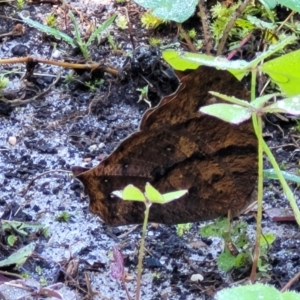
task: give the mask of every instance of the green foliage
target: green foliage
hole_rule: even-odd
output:
[[[235,255],[234,257],[226,247],[225,251],[220,254],[217,260],[217,264],[220,269],[221,270],[225,272],[229,271],[231,269],[235,266]]]
[[[31,255],[35,248],[35,243],[31,243],[27,245],[18,250],[5,259],[0,261],[0,267],[8,266],[12,265],[16,265],[16,267],[19,267],[23,265],[26,261],[29,256],[31,256]]]
[[[1,228],[4,232],[8,234],[7,241],[8,245],[13,247],[20,237],[28,236],[31,230],[39,230],[43,229],[43,225],[35,224],[30,224],[22,222],[17,221],[13,221],[3,220],[0,223]]]
[[[76,44],[73,39],[73,38],[62,32],[56,29],[46,25],[40,23],[23,16],[21,13],[19,15],[25,23],[39,30],[55,37],[55,38],[62,39],[74,48],[76,45],[80,48],[81,52],[86,60],[90,60],[90,53],[89,48],[93,41],[97,38],[100,33],[108,28],[112,24],[116,17],[116,15],[114,15],[110,18],[101,24],[90,36],[87,42],[84,42],[81,37],[78,25],[73,13],[69,10],[69,15],[72,22],[74,26]]]
[[[152,9],[152,15],[163,20],[169,20],[181,23],[185,21],[195,12],[195,8],[198,3],[198,0],[133,0],[138,4],[147,9]]]
[[[160,46],[162,42],[162,40],[160,38],[152,37],[149,39],[149,44],[152,46]]]
[[[57,26],[57,20],[56,16],[52,13],[51,13],[47,15],[45,19],[45,21],[46,25],[52,28],[56,28]]]
[[[114,191],[112,194],[124,200],[129,201],[137,201],[139,202],[165,204],[180,198],[188,192],[189,191],[185,190],[178,191],[162,194],[157,190],[150,184],[146,183],[145,189],[145,193],[144,193],[139,189],[135,186],[131,185],[126,186],[123,190],[119,191]]]
[[[16,6],[18,10],[22,10],[24,7],[26,3],[25,0],[16,0]]]
[[[244,266],[249,266],[252,261],[251,252],[249,248],[250,240],[247,234],[247,222],[233,222],[230,227],[230,232],[228,232],[228,219],[218,219],[217,221],[211,224],[204,226],[199,230],[199,234],[205,237],[209,237],[214,236],[219,237],[224,239],[227,244],[232,242],[236,248],[242,251],[235,257],[226,246],[224,252],[220,254],[217,260],[217,265],[221,270],[226,272],[233,268],[238,268]],[[267,252],[268,246],[274,242],[275,238],[274,234],[268,234],[264,235],[265,238],[261,237],[261,253],[260,260],[261,266],[260,271],[266,271],[267,266]]]
[[[149,214],[152,203],[165,204],[169,202],[173,201],[181,197],[187,193],[187,190],[183,190],[162,194],[152,186],[148,183],[146,183],[145,190],[144,194],[139,188],[132,185],[126,186],[123,190],[117,191],[112,192],[112,195],[116,196],[126,201],[133,201],[144,202],[145,206],[145,213],[142,231],[142,235],[139,253],[137,281],[136,298],[134,299],[139,300],[140,298],[141,277],[142,273],[142,262],[144,253],[144,249],[146,233],[148,221]]]
[[[104,82],[104,80],[102,79],[97,79],[98,80],[94,80],[92,83],[92,81],[88,81],[84,83],[86,87],[88,87],[91,92],[95,92]]]
[[[276,25],[262,21],[254,16],[258,14],[263,16],[261,17],[267,17],[274,22],[274,17],[272,13],[268,14],[265,11],[263,6],[257,4],[256,6],[248,5],[240,17],[236,20],[235,25],[230,31],[229,36],[234,36],[240,39],[244,38],[246,35],[254,29],[274,29]],[[217,42],[223,35],[226,26],[231,19],[233,14],[240,5],[241,1],[234,3],[228,7],[225,2],[217,2],[217,4],[213,6],[211,10],[213,19],[214,19],[211,25],[211,29],[213,36]]]
[[[70,219],[70,216],[68,212],[66,211],[61,212],[59,215],[58,214],[55,218],[56,221],[63,223],[68,223]]]
[[[146,12],[141,15],[141,20],[142,26],[148,29],[154,29],[158,27],[160,25],[164,23],[165,23],[165,21],[157,17],[156,17],[149,12]]]
[[[288,292],[281,293],[274,287],[269,285],[265,285],[260,283],[255,283],[257,284],[241,286],[224,289],[218,292],[215,297],[215,300],[242,300],[240,299],[247,300],[252,300],[256,299],[265,300],[300,300],[300,295],[299,293],[287,291]]]
[[[192,223],[185,223],[183,224],[177,224],[176,227],[176,231],[178,236],[180,237],[184,235],[187,231],[189,231],[192,226]]]
[[[128,28],[128,22],[126,17],[120,14],[118,14],[117,18],[116,16],[116,20],[115,22],[118,28],[124,30]]]
[[[197,34],[195,29],[194,28],[188,31],[188,36],[192,39],[194,39],[196,37],[196,33]]]
[[[297,12],[300,13],[300,3],[299,1],[291,0],[276,0],[278,3],[291,9],[292,10]],[[267,0],[269,1],[271,0]]]
[[[4,76],[5,75],[0,75],[0,91],[6,88],[9,82],[9,78]]]

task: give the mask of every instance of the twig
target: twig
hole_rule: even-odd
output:
[[[1,101],[2,101],[10,105],[10,106],[14,107],[22,105],[27,104],[34,101],[40,97],[44,95],[49,92],[52,87],[57,83],[60,78],[61,73],[59,72],[56,78],[53,83],[49,85],[47,89],[46,89],[41,93],[31,98],[25,100],[19,99],[21,98],[17,99],[11,101],[6,99],[2,99]]]
[[[25,196],[31,186],[33,185],[34,181],[43,176],[50,173],[56,172],[60,172],[71,173],[71,171],[59,169],[55,170],[50,170],[42,173],[38,175],[32,179],[31,180],[24,191],[23,190],[22,196]]]
[[[200,17],[202,24],[203,31],[205,43],[206,50],[206,54],[210,55],[213,47],[212,44],[212,36],[211,31],[209,27],[209,24],[207,10],[203,0],[199,0],[198,4],[199,10],[198,16]]]
[[[27,57],[14,58],[4,59],[0,59],[0,65],[2,64],[23,63],[29,63],[31,62],[40,63],[59,66],[62,67],[72,69],[76,69],[93,70],[91,71],[98,69],[116,76],[120,75],[119,74],[118,70],[102,64],[96,63],[91,62],[93,63],[80,64],[64,62],[51,60],[37,58],[29,56]]]
[[[224,31],[223,35],[219,41],[217,49],[217,56],[222,54],[222,52],[225,46],[230,31],[234,25],[236,20],[242,13],[248,5],[252,0],[245,0],[244,2],[240,4],[240,5],[236,10],[231,17],[230,21],[227,24],[224,30]]]
[[[300,277],[300,272],[298,272],[286,285],[282,288],[280,292],[282,293],[284,292],[292,286]]]
[[[135,50],[136,46],[135,48],[135,44],[132,33],[132,26],[129,16],[127,8],[123,7],[123,8],[125,11],[127,20],[129,35],[133,50]]]
[[[191,40],[184,29],[183,30],[182,24],[178,23],[177,23],[178,28],[180,33],[183,37],[187,43],[190,50],[192,52],[196,53],[197,51],[195,47],[191,41]]]

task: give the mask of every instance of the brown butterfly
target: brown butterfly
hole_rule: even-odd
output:
[[[151,205],[149,221],[167,224],[173,224],[208,220],[227,214],[230,209],[233,216],[241,212],[251,201],[256,190],[257,170],[257,140],[254,134],[251,121],[247,121],[237,126],[222,121],[216,118],[200,113],[199,108],[210,103],[221,102],[210,95],[208,91],[214,91],[243,99],[249,99],[249,94],[242,84],[229,72],[208,67],[201,66],[195,71],[183,77],[177,91],[173,94],[162,99],[158,106],[146,112],[141,121],[140,129],[121,142],[111,155],[94,168],[87,171],[79,167],[74,167],[73,171],[77,178],[84,184],[86,193],[90,196],[90,210],[101,217],[106,223],[116,226],[121,225],[143,223],[145,204],[138,202],[124,201],[110,194],[114,191],[123,189],[130,183],[143,190],[147,181],[162,193],[185,189],[189,190],[187,194],[179,199],[164,205],[156,204]]]

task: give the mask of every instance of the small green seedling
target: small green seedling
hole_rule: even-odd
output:
[[[67,211],[63,211],[63,212],[55,217],[55,220],[62,223],[68,223],[70,219],[70,215]]]
[[[56,38],[61,39],[73,47],[76,47],[76,44],[80,49],[82,54],[87,61],[91,58],[91,54],[89,48],[93,41],[98,37],[101,32],[105,30],[115,21],[116,15],[114,15],[104,22],[94,31],[86,42],[82,39],[80,34],[79,27],[75,18],[74,14],[70,11],[69,16],[74,26],[75,34],[75,40],[71,37],[65,33],[60,31],[57,29],[44,25],[25,16],[21,13],[19,15],[24,22],[33,27],[39,30],[55,37]]]
[[[140,249],[139,253],[138,270],[137,283],[136,296],[136,300],[140,299],[141,276],[142,272],[142,263],[144,251],[145,239],[146,231],[151,204],[155,203],[160,204],[165,204],[180,198],[188,192],[187,190],[183,190],[162,194],[152,186],[148,183],[146,183],[145,189],[144,193],[138,188],[133,185],[127,185],[124,189],[120,191],[116,191],[112,192],[113,195],[118,197],[126,201],[133,201],[144,202],[145,206],[145,214],[142,231],[142,235]]]
[[[149,106],[150,109],[152,107],[151,103],[148,98],[148,85],[145,86],[141,88],[137,88],[136,90],[141,93],[140,94],[139,98],[137,102],[138,103],[142,101],[146,102]]]

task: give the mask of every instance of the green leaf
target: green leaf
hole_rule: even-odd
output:
[[[250,254],[248,253],[239,253],[235,258],[234,267],[238,268],[244,266],[249,263],[250,259]]]
[[[35,248],[35,243],[30,243],[9,256],[9,257],[5,259],[0,261],[0,267],[7,266],[14,264],[15,264],[18,266],[22,266],[30,255],[31,255]]]
[[[181,190],[177,191],[168,193],[166,193],[162,195],[164,200],[163,200],[164,202],[162,203],[167,203],[180,198],[189,192],[187,191],[189,190]]]
[[[86,43],[86,47],[89,47],[94,40],[100,33],[108,28],[114,21],[117,15],[116,14],[114,15],[104,22],[98,27],[97,28],[90,36],[87,42]]]
[[[160,204],[164,203],[164,200],[162,194],[157,190],[149,183],[146,183],[145,190],[145,195],[148,201],[151,202],[156,203],[160,203]]]
[[[285,179],[291,181],[298,183],[300,183],[300,176],[290,173],[289,173],[285,171],[281,171],[282,174]],[[265,178],[274,179],[278,179],[278,177],[274,169],[265,169],[263,172],[263,174]]]
[[[250,285],[240,286],[227,289],[224,289],[217,293],[215,299],[218,300],[242,300],[240,299],[247,300],[252,300],[256,299],[263,300],[282,300],[280,292],[274,288],[276,287],[261,284],[257,283],[258,284]]]
[[[240,99],[237,98],[233,96],[227,96],[227,95],[216,92],[211,91],[208,93],[212,94],[212,95],[227,101],[234,104],[251,109],[252,109],[252,102],[251,104],[247,101]]]
[[[264,106],[264,104],[272,98],[277,96],[281,94],[277,93],[273,93],[275,94],[270,94],[259,97],[252,101],[251,100],[251,104],[254,108],[258,109],[262,109]]]
[[[291,9],[292,10],[296,11],[296,12],[300,13],[300,1],[296,0],[277,0],[278,3]]]
[[[170,64],[175,70],[184,71],[188,69],[192,69],[193,70],[198,68],[201,64],[198,62],[193,60],[193,57],[201,57],[203,60],[208,61],[213,61],[215,58],[211,56],[204,54],[198,54],[187,52],[181,52],[174,50],[167,50],[163,51],[162,55],[166,62]]]
[[[275,59],[269,61],[265,63],[260,67],[261,71],[268,74],[270,77],[279,87],[286,95],[291,96],[295,95],[300,94],[300,84],[299,86],[300,78],[299,66],[300,56],[300,50],[297,50],[281,56]]]
[[[19,13],[19,15],[23,21],[25,23],[49,35],[51,35],[55,37],[55,38],[62,39],[70,45],[74,47],[75,47],[75,44],[72,37],[69,36],[63,32],[60,31],[56,29],[42,24],[38,22],[23,16],[22,13]]]
[[[220,254],[217,260],[217,264],[220,269],[221,270],[225,272],[229,271],[231,269],[235,266],[235,256],[233,256],[227,249],[222,253]],[[229,297],[228,299],[230,299]]]
[[[69,17],[70,15],[71,21],[73,22],[75,33],[75,37],[77,42],[80,46],[84,43],[83,42],[81,38],[79,28],[76,20],[74,15],[72,11],[70,9],[69,13]]]
[[[270,9],[274,9],[276,7],[277,3],[277,1],[275,0],[259,0],[264,6],[269,8]]]
[[[268,247],[274,242],[276,237],[275,236],[274,234],[270,233],[266,233],[260,237],[260,246],[263,247]]]
[[[285,113],[293,115],[300,115],[300,95],[298,95],[290,98],[286,98],[282,100],[280,100],[264,108],[264,112],[275,113]]]
[[[286,291],[288,292],[284,292],[282,295],[282,300],[300,300],[300,294],[295,292],[296,291]]]
[[[7,241],[8,245],[12,247],[14,245],[18,238],[14,235],[9,235],[7,239]]]
[[[200,227],[199,233],[201,236],[206,237],[216,236],[217,237],[223,237],[224,233],[227,229],[228,224],[228,220],[225,218],[221,218],[223,219],[217,219],[214,223],[206,225],[201,228]]]
[[[135,0],[133,1],[147,9],[153,9],[152,14],[154,16],[164,20],[171,20],[179,23],[183,23],[185,21],[195,12],[195,8],[199,0]]]
[[[246,120],[248,120],[251,116],[251,111],[249,108],[245,108],[237,105],[231,104],[213,104],[207,106],[201,107],[200,111],[203,113],[216,117],[226,122],[228,122],[234,124],[239,124]]]
[[[124,200],[129,201],[134,201],[145,202],[146,200],[145,196],[144,195],[141,190],[134,186],[135,185],[129,184],[131,185],[126,186],[123,191],[113,191],[112,194]]]
[[[247,20],[251,22],[257,28],[259,28],[263,30],[266,29],[270,30],[274,30],[278,27],[276,26],[278,25],[263,21],[260,19],[254,16],[248,15],[247,18]]]

